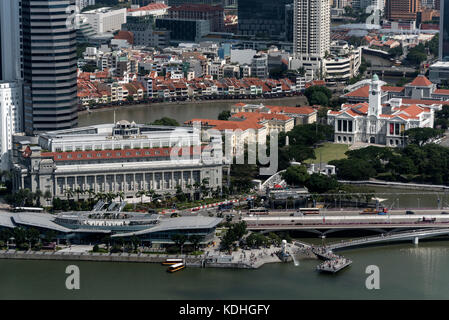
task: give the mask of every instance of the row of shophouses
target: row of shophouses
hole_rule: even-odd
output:
[[[110,78],[97,78],[95,74],[86,75],[82,74],[78,77],[78,94],[79,104],[85,106],[96,104],[104,104],[113,102],[130,101],[141,101],[146,99],[163,100],[213,99],[215,98],[226,99],[238,99],[257,96],[270,97],[279,97],[299,94],[301,88],[288,79],[283,79],[277,80],[271,79],[245,78],[241,79],[231,78],[226,78],[218,80],[214,80],[210,77],[198,78],[190,80],[182,79],[173,79],[169,76],[157,76],[157,73],[153,72],[147,76],[141,77],[135,75],[125,80]]]

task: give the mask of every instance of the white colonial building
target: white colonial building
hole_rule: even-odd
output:
[[[15,137],[13,155],[13,191],[26,188],[34,192],[39,189],[44,193],[48,190],[54,197],[67,198],[67,190],[76,190],[109,193],[123,192],[125,197],[135,197],[137,192],[153,190],[159,194],[175,193],[179,185],[185,192],[190,192],[190,186],[201,183],[206,179],[211,189],[222,188],[222,159],[205,161],[199,134],[191,128],[154,126],[131,123],[122,120],[114,124],[105,124],[43,133],[35,137]],[[220,155],[221,149],[212,150]],[[89,196],[84,193],[81,197],[85,198]]]
[[[409,129],[420,127],[433,127],[434,119],[434,110],[431,108],[414,104],[403,105],[401,98],[392,99],[386,104],[382,104],[382,83],[375,74],[369,86],[369,102],[363,102],[356,104],[343,104],[340,111],[328,111],[328,124],[335,126],[335,142],[339,143],[352,144],[358,142],[384,145],[391,146],[404,146],[404,132]]]

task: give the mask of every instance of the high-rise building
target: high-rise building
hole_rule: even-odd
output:
[[[417,19],[417,15],[421,10],[421,0],[387,0],[385,7],[386,19],[394,21],[412,21]]]
[[[76,41],[76,30],[72,20],[75,15],[75,0],[60,0],[56,2],[49,0],[22,0],[23,47],[24,67],[24,126],[26,134],[61,129],[68,129],[77,126],[78,113],[77,106],[77,64]]]
[[[449,61],[449,1],[445,0],[440,3],[440,33],[439,38],[440,42],[439,47],[439,61]]]
[[[11,162],[12,138],[13,134],[20,133],[23,129],[23,116],[22,71],[22,60],[21,43],[22,39],[20,31],[21,27],[20,6],[22,2],[15,0],[2,0],[0,3],[0,170],[9,170]]]
[[[261,37],[277,38],[283,40],[286,38],[286,28],[285,21],[286,5],[293,3],[293,0],[279,0],[275,1],[271,0],[245,0],[243,1],[238,1],[238,30],[241,35],[247,35]]]
[[[20,22],[20,1],[16,0],[1,0],[0,3],[0,81],[13,81],[20,80],[22,77],[21,45]]]
[[[293,32],[294,52],[295,57],[304,60],[316,61],[324,58],[326,54],[330,52],[330,6],[328,0],[295,0],[294,5],[294,28]]]
[[[210,24],[211,32],[224,32],[224,11],[222,6],[214,6],[203,4],[183,4],[185,5],[173,6],[168,9],[168,17],[175,19],[187,19],[204,20],[208,20]]]
[[[11,166],[12,139],[13,135],[23,131],[23,109],[22,88],[22,84],[20,81],[8,82],[4,82],[0,81],[0,170],[9,170]]]

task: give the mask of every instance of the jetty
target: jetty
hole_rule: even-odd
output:
[[[325,247],[313,247],[312,252],[320,259],[325,261],[317,266],[317,270],[321,272],[336,273],[341,270],[351,265],[352,261],[342,256],[336,255],[330,250]]]

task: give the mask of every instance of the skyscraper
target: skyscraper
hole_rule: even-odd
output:
[[[440,4],[440,31],[439,42],[440,40],[439,49],[439,61],[449,61],[449,0],[443,0]]]
[[[285,19],[286,5],[293,3],[293,0],[245,0],[243,1],[238,1],[238,30],[241,35],[259,36],[261,37],[278,38],[285,41],[287,31],[286,30]]]
[[[330,6],[328,0],[295,0],[294,5],[294,33],[293,37],[295,57],[303,60],[316,61],[324,58],[330,49]]]
[[[385,7],[386,18],[389,20],[404,21],[412,21],[417,19],[417,13],[421,11],[421,0],[387,0]]]
[[[46,131],[71,128],[77,125],[77,70],[76,31],[75,26],[71,24],[75,6],[75,0],[61,0],[56,2],[49,0],[22,0],[23,47],[24,59],[24,120],[25,132],[29,134]]]
[[[14,81],[22,79],[21,51],[20,19],[20,1],[14,0],[1,0],[0,3],[0,81]]]
[[[17,133],[23,131],[23,106],[22,83],[22,56],[21,52],[20,15],[20,1],[14,0],[1,0],[0,3],[0,170],[9,170],[11,157],[12,143],[12,136]]]

